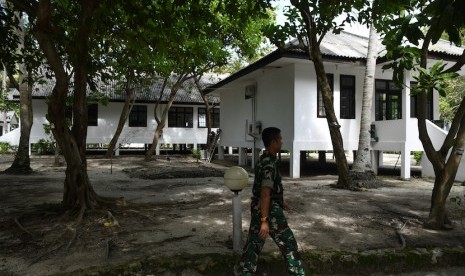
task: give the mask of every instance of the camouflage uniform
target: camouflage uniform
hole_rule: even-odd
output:
[[[261,239],[258,234],[261,226],[261,218],[260,197],[262,185],[272,189],[269,216],[269,233],[279,248],[286,262],[287,271],[289,275],[305,275],[303,267],[295,238],[292,231],[289,227],[283,211],[283,188],[281,178],[278,167],[279,161],[277,157],[271,155],[265,151],[255,169],[255,178],[252,192],[253,194],[251,206],[251,220],[248,238],[244,248],[239,267],[237,272],[241,275],[252,275],[256,273],[258,257],[266,241]]]

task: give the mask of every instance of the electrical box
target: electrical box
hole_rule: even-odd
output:
[[[245,99],[250,99],[255,97],[256,92],[257,88],[256,90],[256,85],[254,84],[250,85],[247,85],[245,88]]]

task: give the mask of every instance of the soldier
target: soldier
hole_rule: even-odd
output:
[[[235,275],[253,275],[256,273],[258,257],[264,245],[267,236],[270,235],[279,248],[285,260],[287,269],[289,275],[305,275],[297,244],[292,231],[289,227],[283,211],[288,209],[283,199],[283,187],[280,173],[278,168],[279,162],[277,155],[281,151],[282,139],[279,128],[270,127],[263,130],[262,135],[262,139],[266,149],[255,168],[255,178],[252,192],[253,194],[251,204],[251,219],[248,237],[246,244],[245,244],[239,266],[235,266]]]

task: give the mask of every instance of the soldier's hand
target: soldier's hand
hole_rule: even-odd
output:
[[[262,222],[261,225],[260,229],[259,234],[260,239],[265,240],[267,237],[269,233],[269,226],[268,222]]]

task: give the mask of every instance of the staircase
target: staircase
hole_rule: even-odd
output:
[[[207,159],[206,159],[208,163],[210,163],[214,155],[218,142],[220,139],[221,133],[222,133],[221,129],[217,129],[215,136],[210,144],[210,146],[207,150]]]

